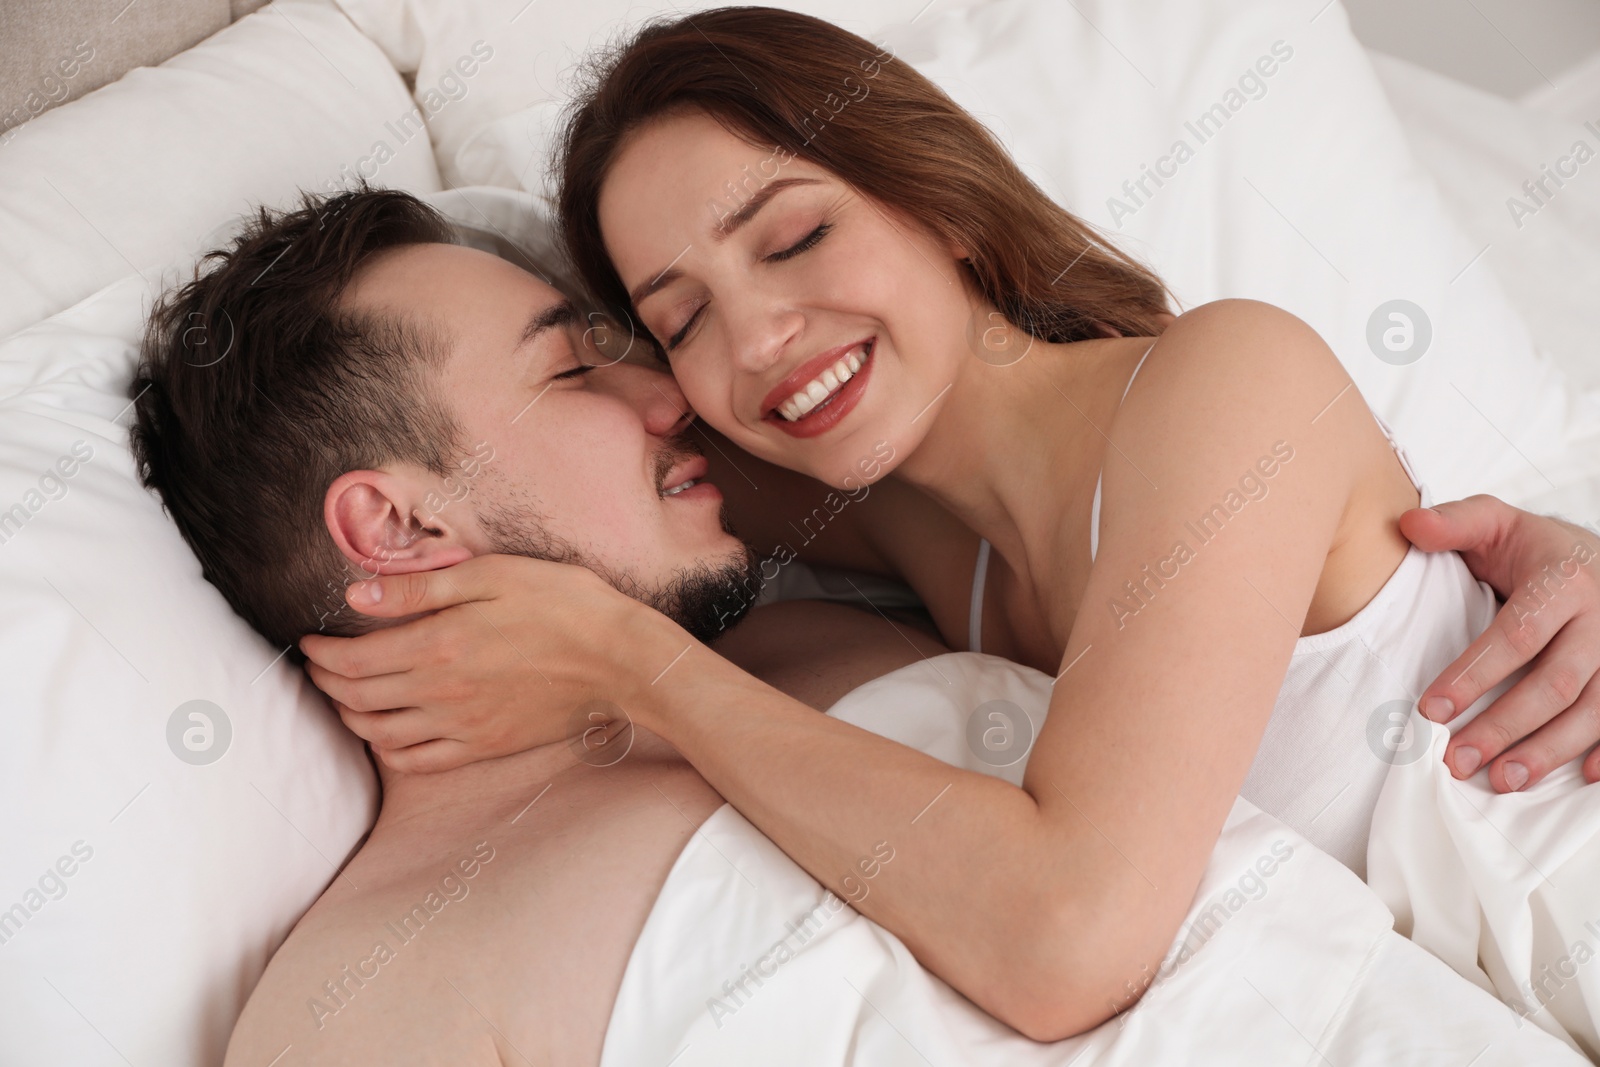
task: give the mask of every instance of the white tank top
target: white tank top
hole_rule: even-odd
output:
[[[1367,841],[1378,796],[1390,766],[1421,757],[1422,749],[1405,724],[1422,690],[1491,623],[1499,605],[1492,588],[1476,580],[1456,552],[1426,553],[1412,546],[1391,578],[1355,616],[1334,630],[1299,639],[1241,795],[1365,877]],[[973,585],[969,650],[981,651],[982,598],[990,545],[981,541]],[[1374,416],[1421,496],[1421,506],[1430,506],[1431,496],[1386,424]],[[1098,549],[1101,483],[1097,482],[1091,513],[1090,559]],[[1501,690],[1501,686],[1448,724],[1452,733],[1467,722]],[[1128,389],[1144,362],[1143,357],[1128,381]]]

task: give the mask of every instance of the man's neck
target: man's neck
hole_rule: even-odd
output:
[[[531,785],[541,786],[579,764],[582,753],[565,740],[540,746],[505,757],[468,764],[455,769],[430,773],[401,772],[384,766],[381,760],[377,761],[384,794],[376,831],[426,821],[452,822],[460,819],[490,815],[497,804],[508,805],[507,820],[519,814],[515,808],[527,802],[523,797]]]

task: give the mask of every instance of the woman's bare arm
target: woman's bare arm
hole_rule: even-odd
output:
[[[1102,545],[1023,788],[963,771],[835,720],[819,717],[711,655],[692,651],[654,684],[633,693],[635,718],[677,746],[718,790],[811,873],[834,888],[884,839],[905,859],[883,870],[858,908],[903,938],[924,963],[993,1014],[1034,1038],[1048,1040],[1084,1031],[1126,1004],[1125,983],[1158,962],[1178,928],[1265,726],[1352,487],[1357,441],[1375,427],[1341,366],[1316,335],[1293,317],[1258,304],[1228,303],[1190,313],[1166,334],[1111,432],[1114,452],[1128,459],[1106,465]],[[1270,494],[1241,510],[1131,617],[1109,607],[1192,535],[1187,530],[1263,459],[1277,456]],[[635,651],[666,663],[681,650],[653,636]]]
[[[439,612],[415,624],[345,642],[307,639],[317,683],[346,704],[345,721],[392,760],[422,765],[441,744],[425,706],[472,706],[466,731],[485,735],[490,750],[563,737],[565,711],[597,697],[613,700],[684,753],[709,782],[806,869],[837,891],[884,840],[905,858],[882,870],[858,908],[903,938],[924,963],[988,1011],[1033,1038],[1051,1039],[1086,1030],[1130,1002],[1126,991],[1169,947],[1264,729],[1359,471],[1392,457],[1339,362],[1302,322],[1264,305],[1230,301],[1191,312],[1168,329],[1110,429],[1100,554],[1068,639],[1049,719],[1038,739],[1023,788],[966,771],[815,712],[758,681],[582,568],[500,557],[465,562],[446,576],[416,574],[383,579],[382,615]],[[1273,467],[1268,496],[1246,502],[1202,545],[1187,531],[1263,463]],[[522,715],[509,719],[475,690],[519,693]],[[1125,600],[1125,582],[1148,584],[1144,603]],[[403,690],[411,710],[378,713]],[[449,676],[436,665],[470,661],[474,670]],[[1190,558],[1174,562],[1179,539],[1191,541]],[[351,604],[374,612],[357,588]],[[435,677],[426,690],[405,678]]]

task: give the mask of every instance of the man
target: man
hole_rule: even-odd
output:
[[[140,383],[138,457],[214,581],[244,618],[284,645],[309,632],[358,633],[371,621],[342,607],[344,583],[353,577],[434,569],[498,551],[580,563],[707,637],[749,605],[751,554],[723,525],[719,501],[672,491],[705,470],[684,437],[686,405],[668,374],[622,362],[586,378],[581,320],[562,294],[499,258],[451,244],[446,224],[409,196],[357,192],[274,219],[264,213],[218,266],[157,311]],[[227,1062],[249,1064],[383,1062],[594,1062],[632,944],[674,859],[693,830],[723,802],[683,759],[650,735],[597,727],[578,739],[434,775],[401,774],[381,765],[383,808],[370,838],[277,953],[239,1024]],[[762,609],[750,630],[718,648],[818,709],[856,685],[941,648],[934,640],[842,606],[795,603]],[[222,358],[196,354],[203,336],[232,347]]]
[[[749,606],[753,556],[723,524],[719,494],[683,490],[704,478],[707,465],[684,440],[686,404],[668,375],[623,361],[598,370],[579,317],[560,292],[502,260],[451,244],[447,226],[404,194],[359,191],[274,217],[266,213],[207,273],[156,310],[139,379],[135,448],[147,483],[158,489],[212,581],[263,634],[290,646],[304,633],[357,634],[377,623],[344,607],[344,584],[354,577],[432,572],[497,552],[580,564],[704,638]],[[723,801],[674,750],[602,709],[578,709],[573,739],[427,776],[380,765],[384,803],[372,835],[276,954],[234,1033],[229,1063],[596,1061],[631,947],[683,843]],[[842,606],[794,602],[765,607],[718,641],[718,652],[819,710],[861,683],[943,648],[930,636]],[[458,574],[493,587],[495,560],[477,560]],[[852,537],[848,520],[818,537]]]

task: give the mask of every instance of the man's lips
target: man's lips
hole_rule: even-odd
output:
[[[662,481],[659,491],[663,497],[675,495],[684,491],[683,486],[689,482],[700,482],[706,477],[709,467],[707,460],[702,456],[693,456],[685,459],[673,467]]]
[[[761,404],[760,413],[761,418],[783,417],[777,409],[797,394],[805,390],[807,386],[854,351],[860,356],[862,348],[869,356],[874,338],[868,337],[853,341],[821,353],[801,365],[766,395]]]

